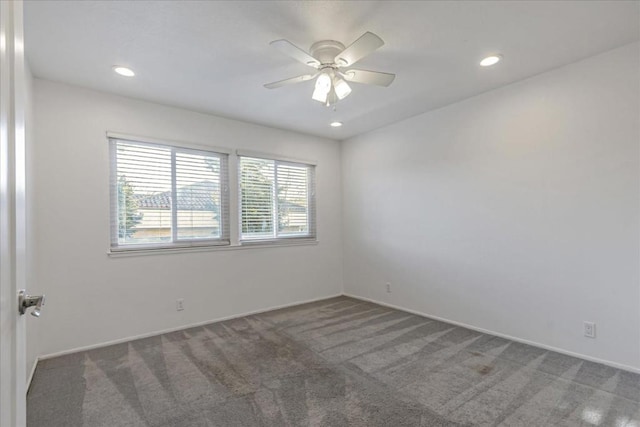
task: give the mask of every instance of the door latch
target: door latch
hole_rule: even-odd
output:
[[[30,314],[35,317],[40,317],[41,310],[45,303],[45,295],[35,296],[27,295],[25,290],[20,290],[18,296],[18,307],[20,315],[24,315],[27,309],[27,308],[35,306],[35,309]]]

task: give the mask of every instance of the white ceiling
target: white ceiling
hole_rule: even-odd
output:
[[[210,2],[168,1],[27,1],[25,7],[25,32],[27,57],[35,76],[237,119],[337,139],[343,139],[640,39],[640,1],[469,1],[418,2],[382,1],[377,2],[301,1]],[[265,89],[262,84],[306,73],[309,69],[269,46],[269,41],[284,38],[306,50],[317,40],[334,39],[348,45],[366,31],[373,31],[387,44],[357,64],[358,68],[397,73],[396,81],[388,88],[352,84],[353,92],[333,110],[311,100],[313,81],[271,90]],[[504,54],[504,61],[492,68],[480,68],[477,61],[494,51]],[[127,80],[111,72],[114,64],[130,66],[138,75]],[[337,130],[328,126],[331,120],[341,120],[346,124]]]

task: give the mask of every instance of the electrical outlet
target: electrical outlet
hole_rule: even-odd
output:
[[[180,298],[182,299],[177,299],[176,304],[176,309],[177,311],[181,311],[184,310],[184,299]]]
[[[596,338],[596,324],[593,322],[585,321],[584,324],[584,336],[590,338]]]
[[[391,293],[391,284],[392,283],[388,282],[386,284],[386,291],[387,293]]]

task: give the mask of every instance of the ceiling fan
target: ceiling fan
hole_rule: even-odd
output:
[[[370,32],[366,32],[348,47],[339,42],[332,40],[325,40],[314,43],[308,53],[284,39],[271,42],[270,44],[292,58],[315,69],[315,73],[302,75],[263,85],[270,90],[286,85],[316,79],[314,91],[312,95],[312,99],[330,106],[347,97],[351,92],[351,88],[347,82],[370,84],[387,87],[394,81],[395,74],[349,68],[358,61],[384,45],[383,39]]]

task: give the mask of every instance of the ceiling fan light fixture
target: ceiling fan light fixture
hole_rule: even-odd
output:
[[[330,126],[335,128],[340,127],[344,124],[343,123],[339,121],[335,121],[330,123]]]
[[[323,103],[327,103],[328,92],[325,92],[316,88],[313,93],[312,95],[312,99],[319,102]]]
[[[323,103],[327,103],[327,98],[332,86],[332,81],[330,76],[326,73],[321,73],[318,77],[315,84],[315,89],[312,95],[312,99]]]
[[[329,92],[327,96],[327,99],[325,105],[327,107],[329,107],[336,104],[337,103],[339,99],[336,94],[335,90],[332,88]]]
[[[350,94],[352,90],[345,80],[337,77],[334,80],[334,89],[337,96],[339,100],[341,100],[345,98]]]
[[[316,86],[315,84],[316,89],[321,90],[328,93],[330,91],[332,82],[331,76],[327,73],[323,71],[318,77],[316,81]]]

